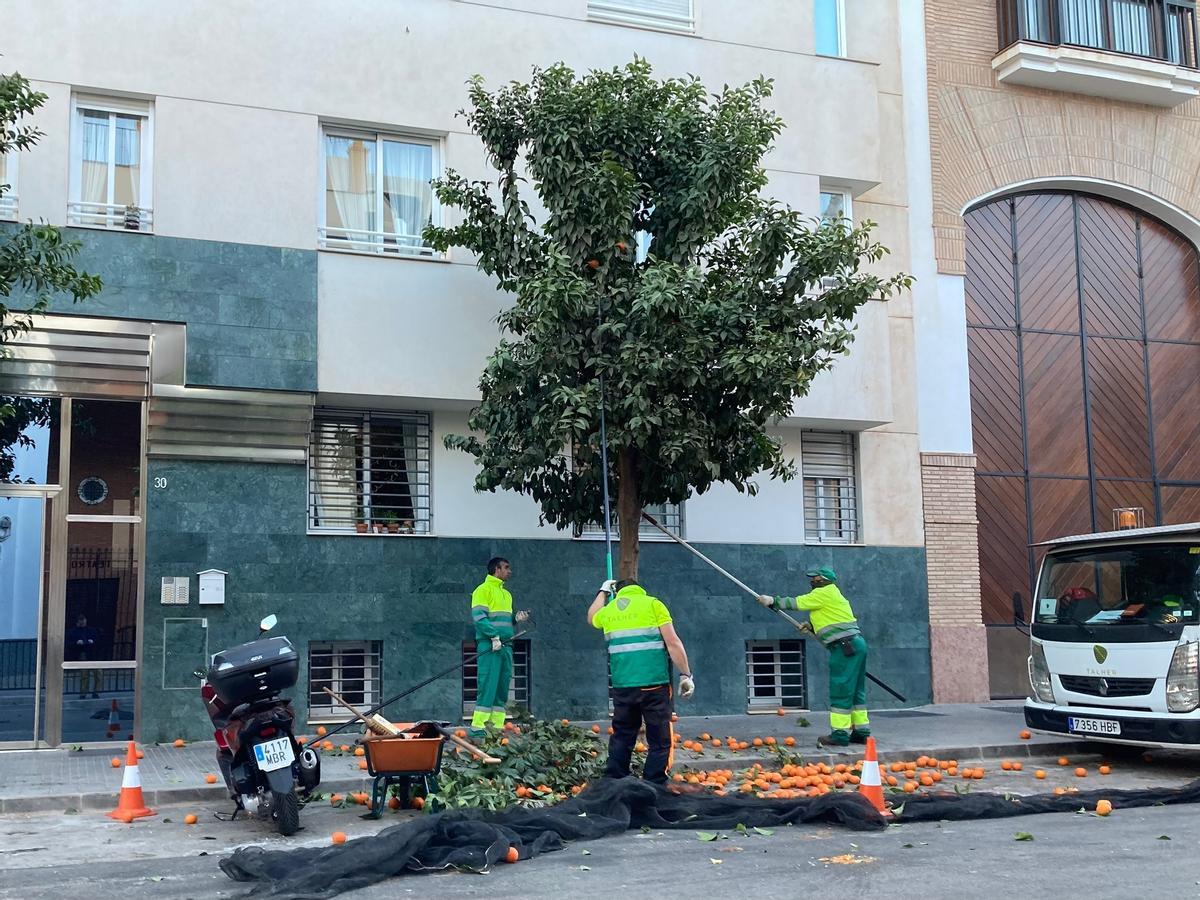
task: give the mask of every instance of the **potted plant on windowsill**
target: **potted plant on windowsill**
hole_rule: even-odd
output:
[[[141,212],[139,207],[135,205],[126,205],[124,209],[123,220],[123,225],[124,229],[128,230],[141,231],[141,226],[140,222]]]
[[[382,514],[382,519],[388,533],[393,534],[398,534],[400,530],[400,522],[398,517],[394,510],[387,510]]]
[[[367,534],[369,529],[369,524],[366,519],[363,507],[356,507],[355,516],[355,531],[359,534]]]

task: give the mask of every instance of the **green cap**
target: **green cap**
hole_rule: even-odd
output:
[[[811,568],[805,572],[806,577],[821,577],[832,583],[836,583],[838,577],[832,568],[825,566],[821,567]]]

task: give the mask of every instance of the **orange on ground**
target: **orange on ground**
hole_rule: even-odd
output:
[[[506,737],[501,739],[500,744],[503,746],[508,746],[510,742],[509,738]]]
[[[340,745],[339,750],[342,752],[348,752],[350,749],[349,745],[348,745],[342,744],[344,745]]]
[[[777,711],[777,715],[781,716],[785,716],[787,713],[785,708],[778,708]]]
[[[949,766],[946,771],[947,775],[952,777],[958,775],[958,768],[955,766]]]
[[[1065,766],[1069,765],[1069,759],[1066,757],[1060,757],[1057,761],[1058,765]]]
[[[519,853],[516,847],[510,846],[505,857],[505,862],[510,864],[515,863],[519,860]]]
[[[329,741],[325,741],[322,746],[325,751],[333,751],[334,745]]]
[[[140,749],[136,749],[136,756],[139,760],[140,759],[144,758],[144,752]]]
[[[932,777],[928,774],[922,774],[920,777],[920,784],[923,786],[932,786],[934,782]]]
[[[924,767],[928,765],[929,761],[929,757],[922,755],[916,761],[916,767]]]
[[[791,736],[784,737],[784,744],[789,747],[794,746],[796,742],[795,738]]]
[[[340,831],[332,833],[331,840],[333,844],[343,844],[346,842],[347,838],[345,833]]]
[[[591,726],[591,731],[596,734],[600,734],[601,729],[598,723]]]
[[[639,742],[635,745],[635,752],[643,753],[647,751],[647,745],[643,743]]]
[[[217,779],[215,775],[210,773],[205,775],[205,782],[208,784],[212,784],[216,783]]]
[[[184,820],[184,825],[193,825],[197,823],[198,817],[194,814],[189,813],[185,815]],[[1106,800],[1101,802],[1107,802]]]
[[[393,810],[398,810],[401,806],[399,798],[395,796],[388,799],[388,807]]]
[[[1099,774],[1103,775],[1107,775],[1111,773],[1111,767],[1107,765],[1101,765],[1098,770]]]
[[[768,736],[764,739],[764,743],[770,746],[776,745],[776,739],[772,736]]]
[[[360,760],[359,765],[359,770],[367,770],[368,766],[366,761],[365,760]]]
[[[1053,793],[1058,796],[1064,795],[1067,793],[1066,788],[1062,787],[1055,787]]]
[[[916,782],[910,781],[905,782],[903,789],[905,793],[911,793],[917,791],[917,786]]]
[[[121,760],[115,757],[110,759],[111,767],[116,768],[121,767]]]
[[[898,779],[894,776],[889,775],[886,780],[889,786],[894,787],[898,785]]]
[[[1074,770],[1074,774],[1078,777],[1086,777],[1087,773],[1087,769],[1082,767],[1078,767]]]
[[[608,735],[610,735],[610,736],[614,734],[614,728],[610,725],[607,730]]]
[[[360,757],[365,756],[365,749],[361,746],[355,748],[354,753],[355,757]]]
[[[722,746],[722,741],[719,739],[713,739],[710,744],[715,747],[718,747]]]
[[[319,726],[317,730],[317,734],[319,737],[323,737],[327,734],[327,729],[323,726]]]
[[[1001,766],[1002,770],[1008,771],[1012,770],[1013,766],[1012,762],[1005,760],[1001,762]]]
[[[185,746],[185,743],[183,739],[176,739],[173,743],[174,748],[181,748]]]
[[[417,796],[412,798],[409,805],[413,809],[420,810],[424,808],[425,804],[425,798]]]
[[[1111,802],[1106,799],[1102,799],[1097,802],[1095,812],[1100,816],[1108,816],[1112,811],[1113,807]]]
[[[699,736],[701,741],[707,741],[711,739],[711,735],[706,732]]]
[[[1012,771],[1023,771],[1023,765],[1020,761],[1016,761],[1012,763]]]
[[[342,795],[334,793],[330,796],[330,800],[331,806],[335,806],[341,803],[344,799]]]
[[[753,746],[758,747],[763,746],[763,741],[760,737],[755,737],[752,742]]]
[[[1039,769],[1035,773],[1035,778],[1042,780],[1046,778],[1046,771]]]
[[[1020,739],[1027,740],[1031,739],[1032,735],[1030,731],[1026,730],[1022,730],[1019,734]]]
[[[296,739],[298,744],[302,746],[306,744],[308,739],[306,736],[300,736]]]
[[[569,719],[565,718],[561,720],[561,724],[565,726],[570,724]]]

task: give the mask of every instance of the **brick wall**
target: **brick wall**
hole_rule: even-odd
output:
[[[995,0],[925,0],[926,18],[935,247],[939,271],[949,274],[965,274],[965,237],[961,213],[964,207],[985,194],[1019,182],[1045,177],[1102,179],[1145,191],[1200,216],[1200,98],[1169,110],[1055,91],[999,85],[990,64],[998,49]]]
[[[980,591],[977,526],[974,483],[975,457],[971,455],[923,453],[922,458],[922,481],[931,625],[977,625],[982,623],[979,600]]]

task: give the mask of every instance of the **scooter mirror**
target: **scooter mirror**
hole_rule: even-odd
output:
[[[276,625],[278,621],[276,615],[272,614],[262,619],[260,623],[260,632],[266,632],[272,630]]]

